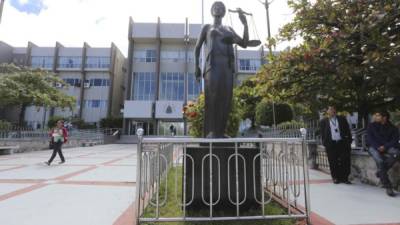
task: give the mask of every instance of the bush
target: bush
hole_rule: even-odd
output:
[[[294,128],[296,129],[305,128],[306,126],[306,124],[304,122],[292,120],[293,121],[289,121],[281,123],[277,125],[277,128],[282,129],[290,129]]]
[[[71,124],[72,124],[74,128],[81,129],[95,129],[97,128],[95,124],[90,123],[86,123],[85,121],[80,118],[72,118],[71,120]]]
[[[119,117],[106,117],[108,118],[103,118],[100,122],[100,127],[103,128],[122,128],[123,120],[123,118]]]
[[[81,127],[85,126],[85,124],[84,120],[83,120],[80,118],[75,117],[77,118],[72,118],[71,121],[72,126],[76,128],[81,129]]]
[[[52,128],[56,127],[57,121],[62,120],[64,121],[67,120],[63,117],[59,116],[54,116],[50,117],[47,124],[48,128]]]
[[[203,131],[204,109],[205,101],[204,94],[201,94],[195,102],[188,102],[188,105],[184,107],[183,112],[184,116],[187,120],[189,124],[189,135],[196,137],[203,137]],[[232,137],[236,137],[237,136],[240,120],[239,108],[237,98],[233,97],[232,105],[232,109],[230,115],[228,119],[228,123],[226,129],[226,134]]]
[[[273,107],[272,102],[266,101],[262,101],[257,105],[256,110],[256,123],[257,125],[261,125],[272,126],[273,124]],[[276,124],[279,124],[284,122],[291,121],[293,118],[293,113],[291,108],[290,105],[283,103],[275,103],[275,116]]]
[[[4,120],[0,120],[0,130],[8,130],[12,128],[12,124],[9,122]]]

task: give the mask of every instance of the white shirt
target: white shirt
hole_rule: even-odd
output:
[[[329,118],[329,120],[331,131],[331,136],[332,140],[337,141],[341,140],[342,138],[340,134],[339,123],[337,117],[332,117],[334,118]]]

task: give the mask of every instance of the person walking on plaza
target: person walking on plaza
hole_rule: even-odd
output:
[[[350,169],[351,163],[350,159],[351,155],[351,144],[352,138],[350,130],[349,125],[345,117],[337,115],[336,111],[336,107],[332,106],[328,106],[327,113],[328,117],[325,118],[320,121],[320,131],[322,138],[322,142],[326,150],[328,158],[330,170],[333,182],[336,184],[342,183],[351,184],[348,178],[350,174]]]
[[[61,161],[59,164],[65,163],[65,159],[62,152],[62,145],[67,142],[68,138],[68,134],[67,130],[64,126],[64,122],[60,120],[57,123],[56,127],[51,130],[50,133],[51,140],[52,144],[53,152],[50,158],[45,164],[50,165],[58,153],[59,157],[60,157]]]
[[[375,161],[377,166],[377,175],[380,179],[383,186],[386,190],[387,195],[391,196],[391,197],[395,196],[392,186],[391,182],[388,176],[388,172],[395,163],[397,161],[400,159],[399,132],[398,128],[393,125],[390,121],[390,114],[385,111],[374,113],[374,122],[368,125],[367,134],[367,141],[369,146],[368,151]]]

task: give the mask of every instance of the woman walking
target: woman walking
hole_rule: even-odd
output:
[[[62,153],[62,145],[67,142],[68,137],[68,133],[66,129],[65,127],[64,129],[64,122],[60,120],[57,123],[56,127],[51,130],[50,133],[53,151],[53,152],[49,160],[50,161],[48,161],[44,163],[50,166],[50,165],[56,156],[57,152],[59,156],[61,160],[60,164],[65,163],[65,159]]]

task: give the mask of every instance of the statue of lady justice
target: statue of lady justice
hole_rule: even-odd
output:
[[[200,80],[202,73],[199,64],[199,58],[202,45],[205,43],[206,54],[205,55],[206,64],[203,73],[205,84],[205,98],[204,125],[203,135],[207,138],[226,138],[225,131],[231,108],[233,89],[233,84],[235,68],[235,59],[233,45],[234,43],[244,48],[251,46],[258,46],[261,42],[257,40],[249,41],[249,36],[247,20],[245,14],[250,15],[239,9],[235,12],[239,13],[239,18],[244,27],[244,33],[242,39],[231,27],[222,25],[222,19],[226,13],[226,7],[222,2],[218,1],[213,3],[211,10],[214,20],[214,24],[208,24],[203,27],[195,49],[195,56],[196,70],[195,74],[198,81]]]

